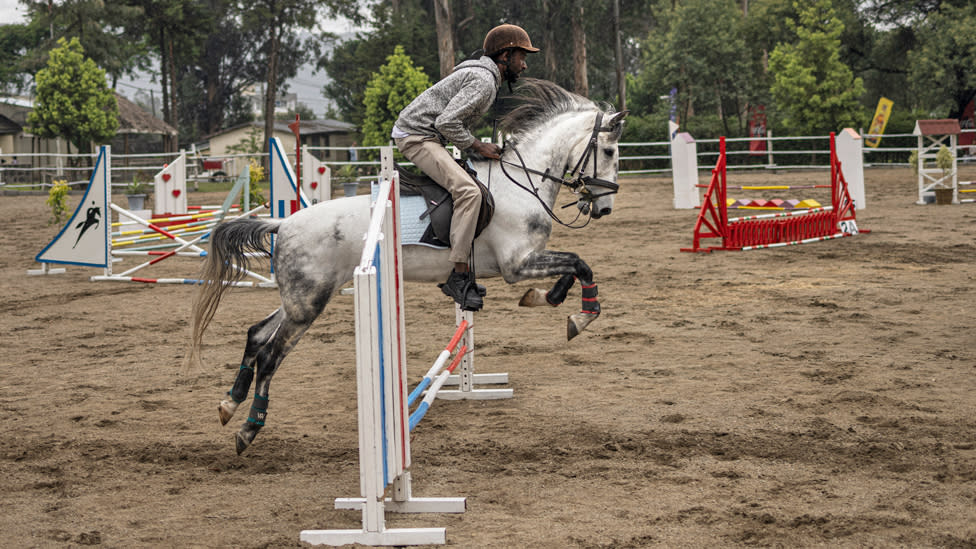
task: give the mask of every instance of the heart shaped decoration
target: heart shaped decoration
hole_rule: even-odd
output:
[[[163,173],[162,175],[162,179],[166,182],[168,182],[171,178],[172,177],[170,173]]]
[[[319,166],[318,169],[319,174],[324,174],[326,170],[326,167],[324,166]]]
[[[310,183],[310,185],[312,189],[313,190],[317,189],[318,185],[318,182],[314,181]]]
[[[179,189],[175,189],[172,191],[172,195],[176,198],[178,198],[181,194],[181,190]]]

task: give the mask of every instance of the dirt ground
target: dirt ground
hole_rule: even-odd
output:
[[[857,222],[872,233],[829,242],[752,252],[680,253],[690,243],[696,212],[671,210],[671,183],[667,178],[625,179],[613,214],[578,231],[556,228],[551,248],[577,252],[593,267],[604,313],[581,337],[565,342],[565,316],[578,309],[579,287],[560,309],[519,309],[517,299],[529,286],[549,287],[551,280],[510,286],[489,279],[486,311],[476,315],[477,369],[481,372],[509,372],[514,400],[437,403],[414,433],[414,493],[418,496],[467,496],[466,514],[387,517],[389,527],[446,527],[448,544],[457,547],[605,548],[751,546],[776,547],[976,547],[976,351],[973,347],[976,204],[915,206],[916,183],[908,169],[867,171],[867,205]],[[204,371],[180,374],[193,287],[89,282],[97,270],[71,266],[63,276],[29,277],[34,257],[54,235],[43,196],[0,196],[0,309],[0,408],[4,422],[0,459],[2,545],[9,547],[298,547],[301,529],[358,528],[360,513],[333,509],[333,499],[359,494],[352,309],[349,297],[338,297],[281,367],[272,387],[269,423],[243,457],[235,454],[234,435],[246,412],[222,428],[215,410],[237,370],[247,328],[277,306],[275,290],[233,290],[207,333]],[[434,285],[407,284],[409,366],[419,379],[453,332],[453,307]],[[732,184],[827,183],[826,172],[730,175]],[[198,264],[184,257],[161,263],[143,276],[194,276]],[[212,203],[222,198],[192,194],[190,203]],[[823,198],[814,190],[784,198]],[[976,168],[965,168],[961,179],[976,179]]]

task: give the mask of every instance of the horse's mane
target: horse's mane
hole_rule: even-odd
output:
[[[502,130],[511,134],[516,138],[529,132],[558,115],[569,112],[583,112],[596,111],[613,112],[609,106],[602,108],[591,100],[566,90],[555,83],[539,79],[526,78],[520,79],[520,83],[512,100],[515,104],[499,121]]]

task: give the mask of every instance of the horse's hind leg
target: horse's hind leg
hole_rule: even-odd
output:
[[[236,445],[237,453],[241,454],[252,442],[266,421],[269,398],[269,390],[271,379],[284,358],[294,347],[311,324],[311,320],[301,323],[292,321],[282,312],[282,318],[270,341],[258,350],[255,362],[256,376],[255,391],[249,416],[236,435]]]
[[[249,329],[243,358],[232,388],[227,394],[228,398],[222,400],[218,407],[219,416],[222,425],[226,425],[233,416],[239,405],[245,400],[250,389],[254,373],[254,364],[258,351],[271,339],[281,322],[282,313],[280,308]]]

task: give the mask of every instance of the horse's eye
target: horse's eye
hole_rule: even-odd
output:
[[[605,154],[609,157],[612,157],[616,151],[612,148],[609,147],[604,149]]]

